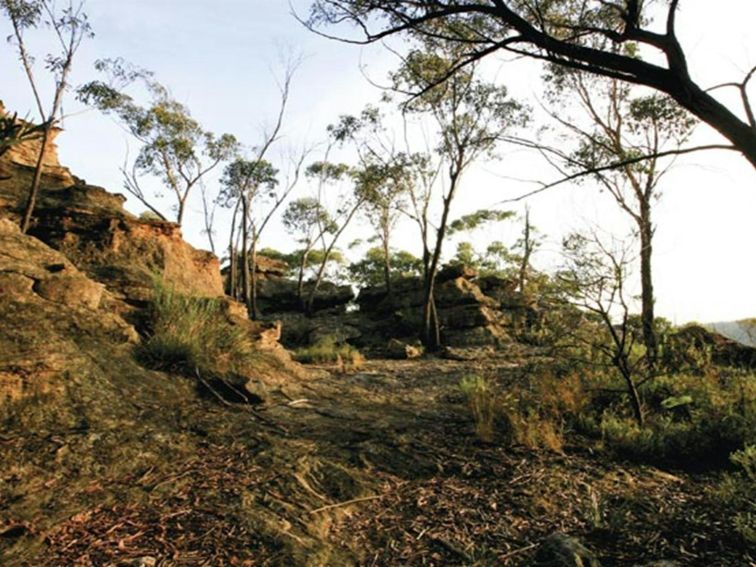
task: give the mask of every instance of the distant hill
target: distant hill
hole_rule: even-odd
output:
[[[737,321],[710,323],[705,326],[709,329],[717,332],[724,336],[749,346],[756,347],[756,318],[750,318]]]

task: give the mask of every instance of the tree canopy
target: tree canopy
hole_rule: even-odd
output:
[[[398,33],[453,45],[458,57],[437,78],[438,83],[459,72],[464,72],[467,66],[491,54],[503,52],[549,62],[562,67],[595,74],[645,86],[668,95],[684,108],[720,132],[731,144],[721,146],[739,150],[756,168],[756,116],[747,92],[748,84],[756,73],[756,67],[726,86],[737,89],[741,95],[742,108],[728,108],[711,93],[713,85],[700,85],[692,78],[686,53],[677,35],[677,17],[682,4],[681,0],[665,0],[654,2],[639,0],[430,0],[419,2],[412,0],[313,0],[308,25],[320,33],[333,35],[330,28],[345,22],[352,22],[361,35],[355,38],[340,36],[343,40],[359,43],[379,42]]]

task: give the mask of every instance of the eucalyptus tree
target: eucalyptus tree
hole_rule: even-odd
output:
[[[270,162],[263,160],[250,160],[238,158],[226,166],[221,181],[222,188],[218,198],[225,204],[239,203],[241,215],[241,252],[242,298],[253,319],[257,317],[256,293],[257,283],[256,275],[257,257],[257,247],[260,234],[282,201],[276,196],[275,189],[279,182],[277,177],[279,172]],[[259,223],[252,217],[252,205],[260,205],[267,200],[274,200],[274,207]],[[232,258],[239,254],[233,246],[230,252]],[[231,281],[231,286],[233,289],[235,282]]]
[[[325,216],[315,215],[315,219],[320,225],[318,233],[318,240],[321,244],[322,260],[316,271],[314,280],[304,303],[305,311],[308,315],[312,313],[316,294],[322,282],[327,265],[336,249],[337,243],[367,199],[369,194],[363,191],[341,192],[334,193],[333,189],[344,183],[355,182],[358,186],[361,171],[357,171],[345,164],[320,161],[312,164],[308,167],[306,175],[317,180],[317,186],[318,202],[325,212]],[[323,204],[328,200],[339,203],[331,213]],[[326,193],[331,193],[329,200]]]
[[[641,319],[648,364],[654,366],[658,353],[658,343],[655,330],[653,273],[652,268],[653,240],[655,229],[652,216],[654,203],[661,198],[661,182],[675,160],[661,157],[668,152],[674,153],[688,142],[696,122],[695,118],[667,97],[659,94],[639,95],[628,85],[614,79],[589,77],[576,73],[558,73],[560,98],[577,101],[586,125],[578,118],[570,119],[565,116],[564,109],[554,116],[579,143],[574,152],[561,156],[569,171],[593,171],[592,178],[611,195],[623,212],[629,216],[638,232],[641,287]],[[602,167],[612,162],[627,162],[638,155],[649,156],[646,160],[607,170]]]
[[[125,165],[122,169],[125,189],[161,218],[167,219],[143,188],[141,178],[146,175],[157,177],[173,197],[176,223],[181,225],[184,219],[187,203],[191,193],[209,173],[238,153],[238,142],[232,134],[215,135],[206,130],[192,116],[188,107],[174,99],[167,88],[155,80],[150,72],[134,68],[119,59],[97,61],[96,68],[107,75],[107,81],[92,81],[80,87],[78,92],[80,100],[117,119],[141,145],[138,155],[131,166]],[[143,83],[150,100],[146,105],[138,104],[132,96],[123,91],[134,82]],[[162,196],[158,190],[156,197]]]
[[[53,0],[0,0],[0,11],[9,19],[13,31],[8,40],[14,44],[21,64],[32,91],[41,126],[41,139],[39,152],[21,223],[22,233],[28,230],[36,204],[42,178],[44,158],[51,140],[53,128],[61,121],[64,96],[69,87],[69,79],[75,56],[84,40],[93,36],[87,15],[84,11],[84,1],[69,1],[61,5]],[[45,104],[42,86],[35,75],[35,57],[30,52],[25,33],[42,26],[50,29],[58,51],[45,55],[45,68],[51,74],[53,81],[51,100]]]
[[[705,146],[737,150],[756,168],[756,114],[749,96],[749,83],[756,74],[756,66],[745,73],[743,77],[721,85],[702,85],[692,77],[686,52],[678,36],[678,15],[684,5],[691,3],[680,0],[585,0],[581,1],[502,0],[313,0],[307,25],[325,35],[327,27],[352,22],[361,36],[338,38],[358,43],[381,42],[394,35],[407,35],[431,38],[451,46],[457,55],[438,80],[442,81],[452,74],[463,73],[472,64],[490,55],[506,53],[552,63],[561,67],[645,86],[667,95],[679,105],[723,135],[730,143]],[[717,99],[713,91],[718,88],[736,89],[739,102],[729,106]],[[746,17],[746,2],[742,2],[744,12],[731,14],[733,18]]]
[[[418,179],[411,196],[413,215],[420,229],[424,253],[424,299],[422,336],[427,348],[436,349],[441,346],[440,328],[434,300],[435,282],[449,226],[452,204],[461,186],[463,177],[472,164],[484,157],[494,157],[496,148],[509,130],[525,124],[527,116],[522,106],[511,98],[504,87],[477,78],[475,64],[450,74],[458,54],[445,41],[426,38],[408,53],[401,66],[393,75],[394,88],[400,92],[420,92],[403,105],[406,114],[429,118],[433,124],[438,143],[435,149],[438,161],[436,166],[428,166],[433,161],[422,157],[415,160]],[[440,195],[440,218],[434,227],[428,219],[434,194]],[[440,181],[444,182],[442,191],[433,188]]]
[[[303,197],[290,202],[283,214],[283,223],[288,232],[294,236],[301,247],[297,272],[297,296],[304,306],[304,277],[305,271],[308,266],[308,260],[315,245],[329,232],[335,232],[336,228],[332,219],[326,208],[320,200],[313,197]]]
[[[377,106],[368,106],[357,116],[345,115],[340,117],[338,122],[327,129],[335,142],[343,146],[347,141],[357,154],[359,164],[353,168],[352,175],[356,200],[362,203],[363,214],[376,233],[375,240],[379,241],[383,259],[383,282],[387,294],[392,293],[392,261],[391,240],[394,229],[407,203],[409,186],[412,182],[411,156],[404,152],[397,150],[395,142],[385,123],[387,119]]]

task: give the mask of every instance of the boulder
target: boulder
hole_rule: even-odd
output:
[[[342,318],[333,318],[335,319],[321,321],[316,319],[311,322],[313,326],[308,335],[308,340],[309,344],[316,344],[328,339],[332,340],[337,344],[343,344],[352,341],[361,337],[362,333],[358,328],[345,323],[340,320]]]
[[[74,308],[83,308],[95,310],[99,307],[103,294],[104,286],[87,278],[63,256],[54,252],[36,240],[22,235],[17,225],[9,220],[0,218],[0,291],[18,301],[27,301],[35,295],[48,301]]]
[[[280,278],[269,278],[258,282],[257,296],[258,300],[258,307],[263,314],[268,315],[289,312],[301,312],[303,308],[302,302],[297,293],[298,284],[295,280]],[[313,304],[313,311],[335,310],[344,311],[347,303],[354,299],[354,293],[351,287],[347,285],[340,286],[324,280],[319,286],[315,294]],[[314,282],[307,282],[304,287],[304,297],[307,297],[313,286]]]
[[[505,329],[495,324],[482,326],[465,329],[452,330],[442,329],[442,340],[443,344],[455,347],[482,347],[486,346],[495,347],[501,347],[511,342],[511,340]]]
[[[105,287],[91,280],[62,255],[31,236],[22,234],[15,223],[0,217],[0,345],[0,406],[25,398],[43,395],[54,396],[63,392],[71,380],[87,380],[90,373],[98,371],[100,362],[104,365],[111,364],[111,357],[123,357],[120,347],[127,349],[139,339],[135,329],[116,314],[99,308]]]
[[[464,361],[476,361],[491,357],[494,353],[493,347],[473,347],[469,348],[446,346],[440,352],[441,357],[449,360]]]
[[[161,278],[179,292],[196,296],[213,297],[224,295],[218,259],[208,252],[196,250],[183,240],[179,226],[170,222],[137,218],[123,209],[125,198],[72,176],[68,170],[59,164],[54,144],[46,153],[40,192],[29,234],[64,254],[72,264],[92,279],[105,285],[110,293],[107,301],[119,301],[125,305],[124,310],[133,305],[142,306],[151,296],[155,277]],[[39,152],[38,141],[33,140],[16,146],[0,158],[0,216],[18,222],[24,207],[33,174],[30,159]],[[61,290],[49,292],[60,297]]]
[[[455,264],[450,264],[443,267],[437,272],[436,283],[442,283],[451,280],[461,278],[472,280],[478,277],[478,271],[471,267],[461,264],[453,263]]]
[[[497,324],[501,318],[500,313],[493,309],[484,305],[478,304],[472,304],[468,305],[461,305],[439,310],[439,319],[443,329],[467,329]]]
[[[511,304],[511,298],[516,293],[517,283],[516,281],[492,275],[490,276],[482,276],[476,280],[477,285],[485,295],[493,298],[502,303],[507,305]]]
[[[391,339],[388,343],[386,349],[386,356],[393,359],[416,359],[421,357],[424,353],[423,345],[406,343],[397,339]]]

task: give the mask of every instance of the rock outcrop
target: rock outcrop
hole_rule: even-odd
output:
[[[48,393],[69,391],[69,377],[77,376],[83,389],[111,391],[121,376],[113,376],[113,367],[142,380],[148,372],[135,363],[132,346],[140,340],[138,333],[157,281],[179,294],[220,299],[230,325],[242,326],[264,353],[254,380],[278,382],[305,375],[280,345],[281,324],[251,322],[243,306],[225,296],[218,258],[208,252],[195,249],[183,240],[180,229],[175,223],[134,217],[123,208],[125,198],[84,182],[59,164],[54,143],[46,152],[39,197],[28,234],[21,234],[17,228],[31,182],[40,142],[32,140],[19,144],[0,157],[0,346],[0,403]],[[87,381],[89,376],[99,376],[99,385]]]
[[[476,272],[468,267],[453,265],[441,270],[437,278],[435,300],[444,344],[453,347],[500,347],[509,343],[514,301],[511,296],[512,284],[506,280],[498,278],[479,278]],[[357,300],[360,314],[366,319],[365,325],[377,330],[384,342],[392,338],[407,339],[416,336],[421,323],[423,308],[423,281],[418,278],[404,278],[393,283],[391,295],[387,294],[384,287],[366,288],[360,291]],[[482,283],[486,284],[486,289],[496,291],[490,295],[483,292]]]
[[[28,397],[61,392],[66,386],[67,378],[72,372],[80,378],[92,370],[105,355],[117,360],[127,355],[121,348],[137,341],[138,337],[133,327],[116,314],[102,308],[105,286],[92,280],[74,266],[65,256],[32,237],[21,234],[16,224],[6,219],[0,219],[0,360],[0,404]]]
[[[125,198],[77,178],[58,162],[55,146],[51,145],[46,154],[40,193],[29,233],[51,247],[63,253],[77,268],[105,286],[110,293],[106,300],[120,302],[125,311],[131,306],[142,306],[148,300],[156,278],[166,281],[179,292],[206,297],[222,296],[224,292],[217,258],[208,252],[196,250],[184,241],[179,226],[169,222],[136,218],[123,208]],[[25,205],[33,174],[33,156],[39,152],[39,141],[33,140],[16,146],[0,158],[0,216],[17,222]]]

